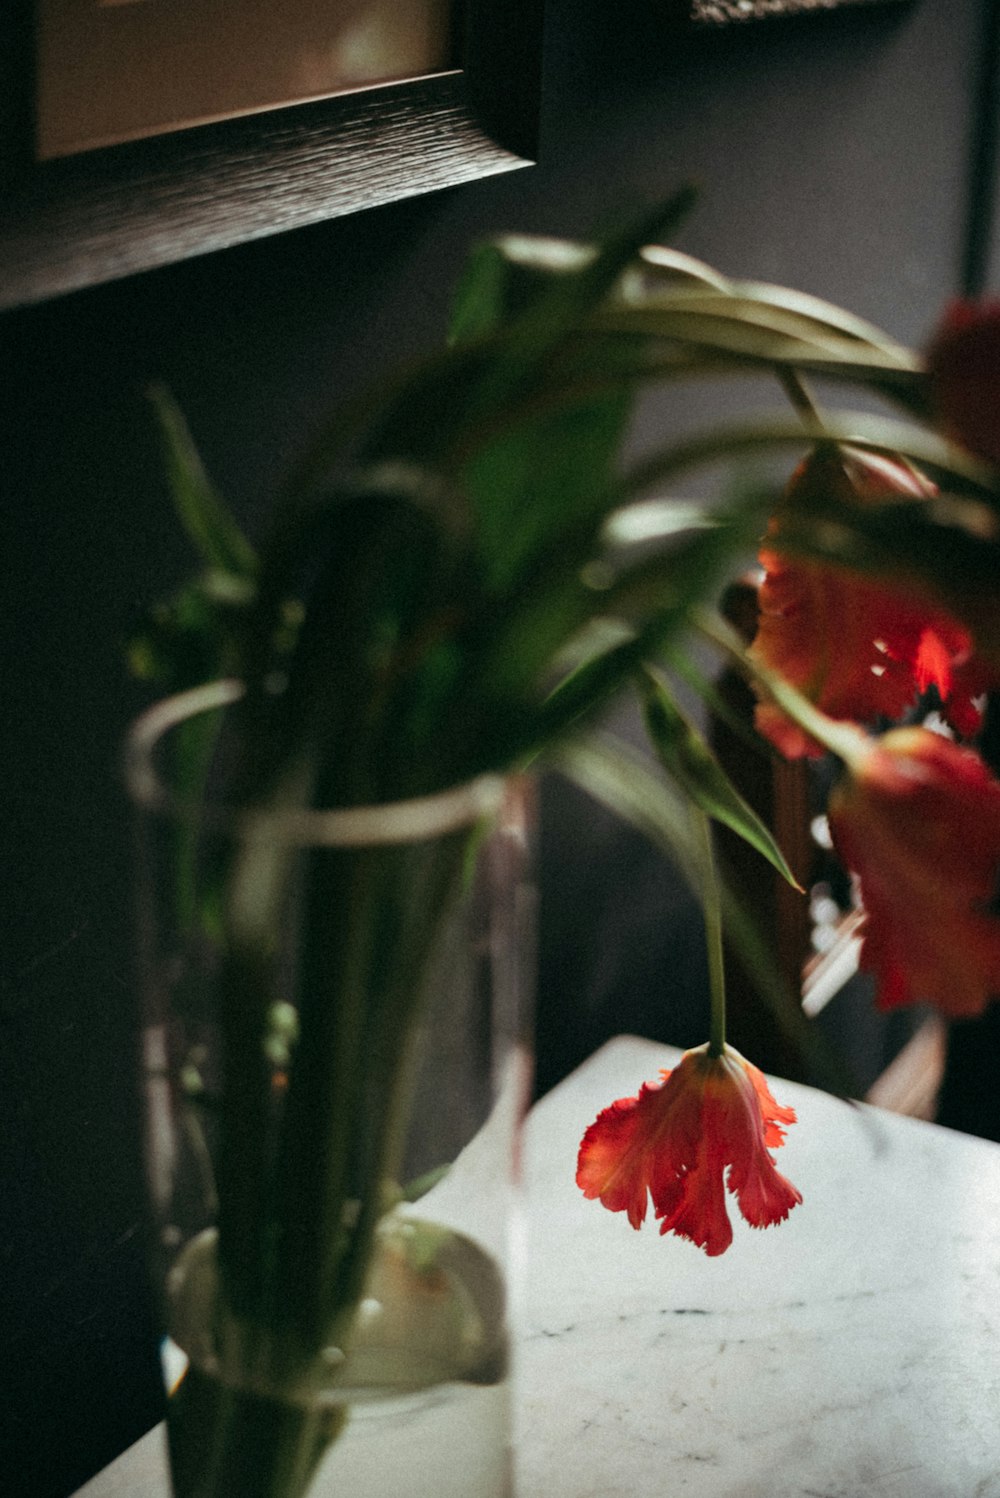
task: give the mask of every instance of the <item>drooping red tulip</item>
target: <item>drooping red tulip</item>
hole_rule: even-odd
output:
[[[784,1126],[795,1121],[794,1110],[777,1105],[761,1072],[730,1047],[713,1056],[707,1046],[686,1052],[675,1069],[662,1071],[660,1084],[643,1084],[638,1096],[621,1098],[602,1111],[584,1135],[579,1152],[577,1183],[589,1199],[599,1199],[611,1211],[626,1211],[631,1225],[638,1229],[645,1219],[649,1197],[662,1233],[672,1232],[702,1247],[710,1255],[722,1254],[733,1239],[725,1199],[726,1187],[734,1194],[741,1214],[753,1227],[765,1227],[783,1221],[802,1196],[776,1169],[770,1150],[784,1143]]]

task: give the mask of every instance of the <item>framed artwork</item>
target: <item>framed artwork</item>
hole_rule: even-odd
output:
[[[452,0],[284,0],[280,7],[267,0],[93,0],[36,0],[37,22],[37,155],[46,159],[386,83],[443,72],[456,65]]]
[[[284,0],[75,0],[13,0],[12,16],[0,23],[0,308],[17,306],[258,237],[530,164],[537,150],[543,0]]]

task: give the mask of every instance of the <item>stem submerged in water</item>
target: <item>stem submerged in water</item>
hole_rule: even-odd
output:
[[[169,1407],[168,1434],[172,1481],[176,1498],[279,1498],[304,1498],[323,1454],[346,1425],[347,1411],[345,1405],[306,1405],[229,1388],[192,1366],[171,1398]]]

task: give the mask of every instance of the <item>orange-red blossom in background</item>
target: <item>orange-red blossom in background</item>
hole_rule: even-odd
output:
[[[980,658],[968,624],[955,618],[924,591],[813,560],[783,556],[779,549],[783,517],[796,506],[827,497],[843,505],[880,505],[933,498],[937,491],[929,479],[901,458],[824,442],[799,466],[772,521],[759,558],[765,573],[759,591],[760,624],[750,654],[784,677],[827,716],[867,723],[879,718],[898,719],[929,686],[937,689],[946,722],[964,739],[973,736],[981,724],[975,698],[997,684],[997,666]],[[928,387],[935,421],[945,434],[988,462],[1000,466],[1000,301],[955,301],[947,308],[927,353]],[[822,752],[821,748],[771,703],[758,708],[757,727],[789,759]],[[996,637],[994,599],[986,602],[994,645]]]
[[[765,572],[758,592],[759,622],[750,657],[781,675],[823,713],[832,718],[867,723],[880,719],[899,719],[929,687],[936,686],[946,721],[964,738],[973,735],[981,724],[976,700],[993,673],[976,657],[971,632],[927,596],[846,568],[780,553],[783,512],[826,496],[842,503],[868,505],[928,499],[938,493],[934,485],[905,461],[843,445],[822,444],[799,466],[770,525],[759,559]],[[823,748],[773,704],[765,701],[757,708],[756,727],[788,758],[823,754]]]
[[[649,1196],[662,1233],[672,1232],[702,1247],[711,1256],[722,1254],[732,1241],[732,1230],[726,1208],[725,1187],[733,1193],[743,1217],[755,1228],[781,1222],[801,1199],[799,1191],[777,1171],[770,1150],[784,1143],[784,1126],[795,1121],[793,1109],[778,1106],[762,1073],[729,1046],[716,1056],[706,1047],[686,1052],[675,1069],[662,1072],[660,1084],[644,1084],[636,1097],[621,1098],[602,1111],[585,1133],[579,1152],[576,1182],[588,1198],[599,1199],[610,1211],[626,1211],[632,1227],[639,1228],[645,1218]]]

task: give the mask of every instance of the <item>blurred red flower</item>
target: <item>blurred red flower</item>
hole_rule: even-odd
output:
[[[995,904],[1000,863],[1000,785],[976,753],[923,728],[900,728],[872,742],[832,792],[827,812],[837,854],[858,875],[864,911],[862,966],[876,975],[879,1006],[887,1008],[917,1001],[930,1002],[949,1017],[977,1016],[1000,990],[1000,921]]]
[[[932,400],[938,421],[945,433],[974,453],[996,464],[1000,464],[1000,300],[977,302],[957,299],[949,304],[928,349],[927,362]]]
[[[795,1122],[794,1110],[777,1105],[761,1072],[730,1047],[714,1057],[706,1047],[686,1052],[675,1069],[661,1072],[661,1084],[643,1084],[638,1096],[619,1099],[603,1111],[585,1133],[579,1152],[577,1183],[589,1199],[598,1199],[611,1211],[626,1211],[631,1225],[638,1230],[646,1216],[648,1192],[662,1233],[674,1232],[717,1256],[732,1243],[732,1231],[725,1204],[725,1187],[734,1193],[742,1216],[755,1228],[782,1222],[802,1196],[777,1170],[769,1150],[784,1143],[783,1125]]]
[[[972,699],[982,690],[988,675],[974,656],[971,633],[927,597],[844,568],[781,554],[765,542],[758,558],[766,571],[758,595],[759,621],[750,654],[781,675],[830,717],[865,722],[902,716],[922,691],[936,686],[947,722],[964,737],[977,732],[981,716]],[[788,486],[785,506],[827,495],[844,503],[879,503],[932,498],[937,492],[932,483],[903,461],[845,446],[823,445],[802,463]],[[756,713],[757,728],[789,759],[824,751],[773,704],[762,702]],[[772,519],[768,537],[781,536],[781,512]]]

